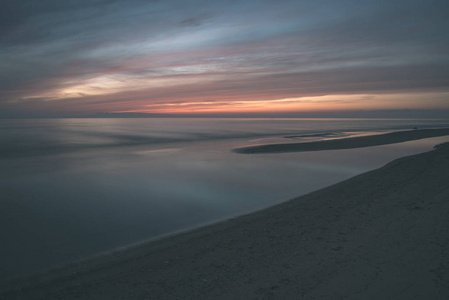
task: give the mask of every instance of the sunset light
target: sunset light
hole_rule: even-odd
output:
[[[257,100],[211,101],[193,102],[185,101],[177,103],[143,104],[141,109],[115,111],[116,113],[123,112],[154,113],[168,113],[179,114],[191,112],[196,113],[263,113],[272,112],[276,113],[283,112],[301,112],[332,111],[348,110],[393,109],[398,108],[421,109],[436,108],[444,106],[449,96],[449,93],[429,94],[414,94],[372,95],[374,94],[356,95],[332,95],[271,100]],[[425,98],[426,102],[421,101]]]
[[[0,0],[0,176],[0,299],[43,300],[96,300],[335,299],[449,299],[449,0],[86,0]]]
[[[302,111],[404,110],[435,110],[439,113],[448,112],[449,70],[447,55],[447,31],[443,25],[447,20],[435,6],[411,2],[406,5],[398,3],[362,3],[355,1],[350,5],[332,2],[313,5],[300,2],[252,2],[229,5],[219,2],[175,5],[169,1],[157,5],[135,0],[132,5],[114,1],[91,6],[92,12],[80,5],[66,6],[45,13],[45,4],[28,17],[11,24],[3,18],[5,31],[0,52],[2,80],[0,100],[0,117],[41,116],[89,116],[98,113],[134,112],[161,113],[272,113]]]

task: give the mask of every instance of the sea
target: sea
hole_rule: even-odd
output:
[[[449,141],[449,136],[388,145],[357,149],[278,154],[241,154],[231,151],[236,148],[261,144],[303,142],[383,133],[400,130],[449,127],[449,120],[399,119],[302,119],[174,118],[94,118],[86,119],[0,119],[0,258],[0,281],[42,272],[171,234],[256,211],[333,184],[362,173],[380,167],[397,158],[431,150],[435,144]]]

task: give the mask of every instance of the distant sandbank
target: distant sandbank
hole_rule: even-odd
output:
[[[292,143],[280,144],[270,144],[253,146],[234,149],[233,151],[237,153],[247,154],[270,153],[276,153],[299,152],[311,151],[334,150],[347,149],[367,147],[398,143],[434,137],[449,135],[449,128],[443,128],[439,129],[428,129],[405,131],[401,131],[384,134],[337,139],[311,142]]]
[[[447,253],[449,246],[449,142],[429,152],[398,159],[381,168],[352,178],[338,184],[261,211],[162,239],[45,274],[17,281],[0,287],[0,299],[66,299],[108,299],[370,299],[449,299],[449,257]]]

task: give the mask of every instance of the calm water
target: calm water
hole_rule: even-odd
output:
[[[403,129],[434,127],[449,127],[449,121],[432,120],[316,119],[49,119],[45,120],[0,120],[0,234],[2,243],[0,253],[3,261],[0,267],[0,280],[40,271],[177,231],[252,211],[304,194],[380,166],[396,158],[429,150],[437,143],[449,141],[449,137],[437,138],[386,146],[347,150],[282,154],[244,155],[231,152],[233,148],[265,143],[305,141]],[[310,137],[296,137],[306,134]]]

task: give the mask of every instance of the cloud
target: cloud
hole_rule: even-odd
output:
[[[171,101],[237,98],[247,101],[329,94],[428,92],[447,91],[449,63],[447,52],[448,44],[449,7],[446,1],[375,1],[371,2],[351,1],[206,1],[85,1],[46,1],[5,1],[5,8],[0,14],[0,93],[0,107],[20,110],[16,103],[22,103],[24,107],[67,111],[71,109],[87,111],[110,104],[111,109],[132,107],[136,102],[161,103]],[[33,105],[25,104],[31,98]]]

